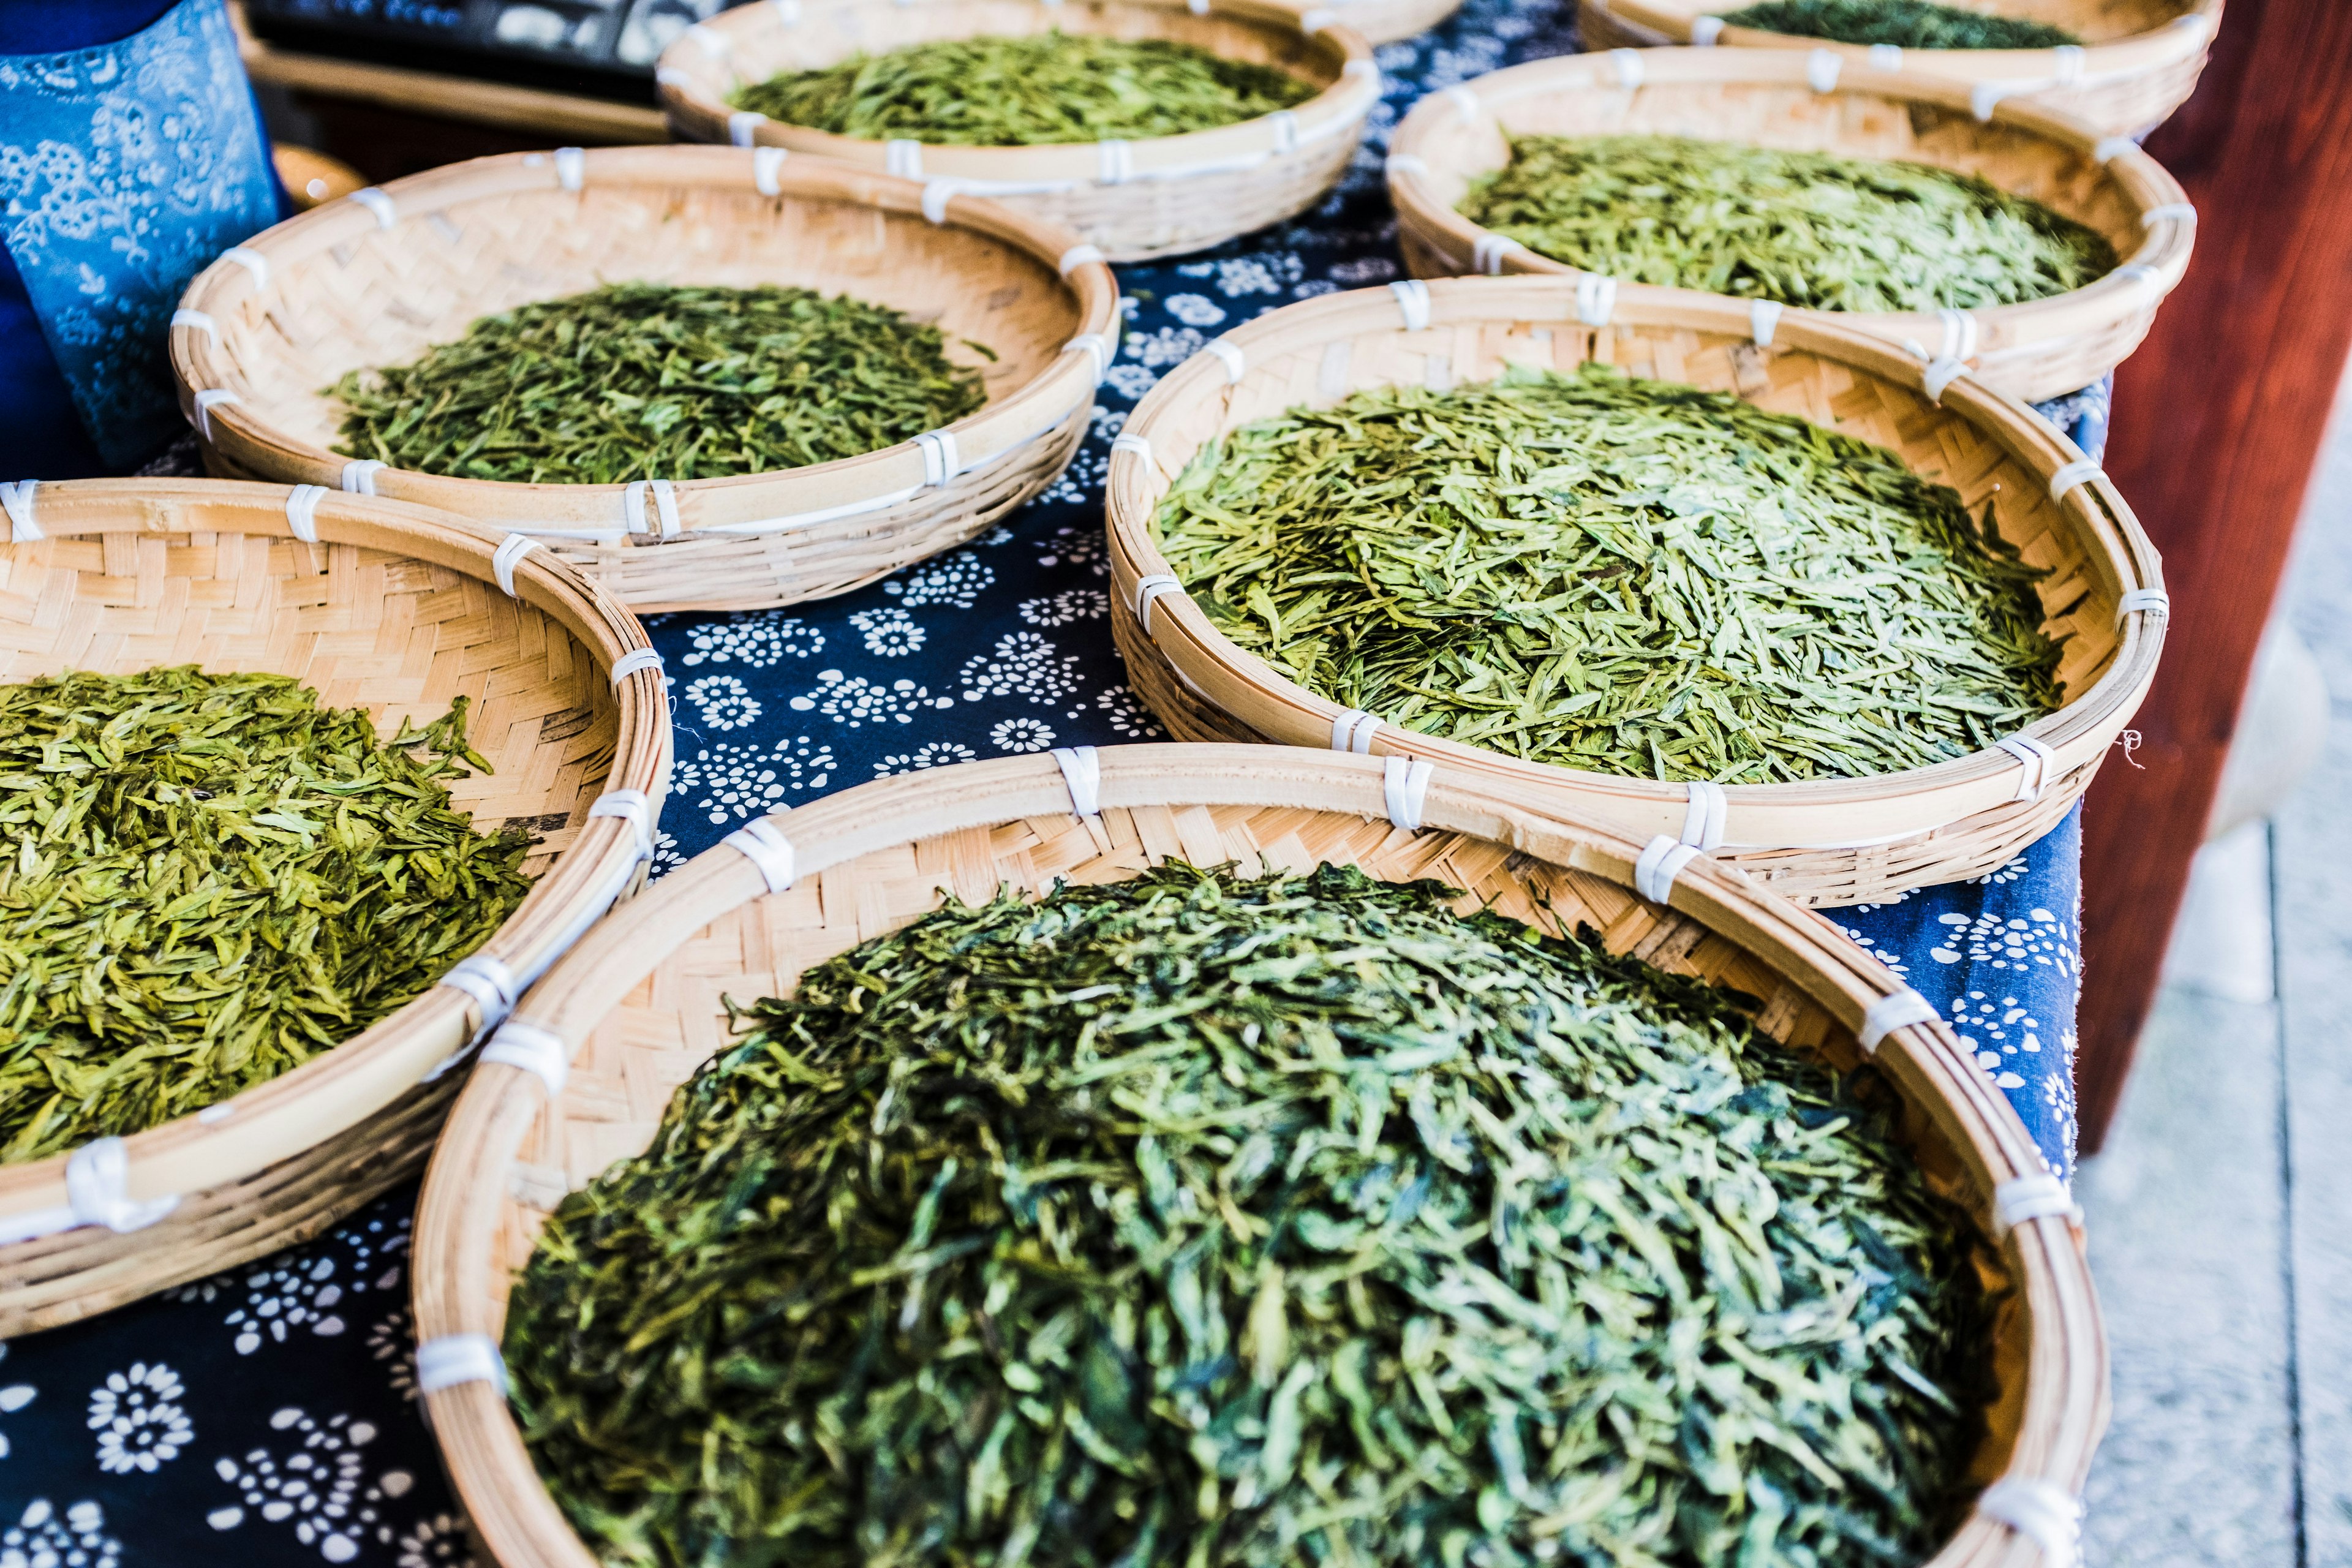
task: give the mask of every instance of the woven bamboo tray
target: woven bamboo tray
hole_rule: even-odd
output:
[[[1964,7],[2058,26],[2086,40],[2081,47],[2026,50],[1960,50],[1872,48],[1721,24],[1720,17],[1739,9],[1746,0],[1580,0],[1580,33],[1586,48],[1647,47],[1696,43],[1835,54],[1850,68],[1870,67],[1959,82],[1983,105],[2020,100],[2077,118],[2105,135],[2139,135],[2162,121],[2189,97],[2204,67],[2223,8],[2223,0],[1958,0]]]
[[[1290,8],[1304,17],[1318,9],[1328,9],[1337,20],[1374,46],[1412,37],[1443,23],[1458,10],[1462,0],[1334,0],[1327,6],[1318,6],[1307,0],[1282,0]]]
[[[1800,903],[1844,906],[1990,871],[2052,827],[2081,794],[2147,692],[2162,647],[2160,562],[2120,496],[2074,446],[2021,403],[1988,391],[1953,366],[1929,366],[1826,315],[1780,322],[1767,347],[1754,342],[1747,308],[1706,295],[1529,277],[1406,283],[1305,300],[1254,320],[1169,374],[1132,413],[1114,449],[1108,495],[1113,628],[1136,691],[1178,739],[1257,741],[1410,755],[1479,774],[1538,807],[1591,815],[1637,838],[1685,834]],[[1511,363],[1568,367],[1596,358],[1642,374],[1724,391],[1890,447],[1920,472],[1955,487],[1978,516],[1990,500],[2000,534],[2053,574],[2039,585],[2049,633],[2063,642],[2064,708],[2030,726],[2013,743],[2031,759],[1996,749],[1924,769],[1860,779],[1729,787],[1717,822],[1693,812],[1690,786],[1573,771],[1371,721],[1297,685],[1228,640],[1177,585],[1157,545],[1157,505],[1195,450],[1228,430],[1303,403],[1325,406],[1362,387],[1489,380]],[[1139,616],[1139,584],[1152,590],[1149,625]],[[1920,389],[1949,374],[1938,405]],[[2053,501],[2053,479],[2064,474],[2063,500]]]
[[[1823,922],[1704,862],[1674,881],[1667,908],[1631,890],[1641,847],[1596,825],[1548,820],[1504,804],[1474,777],[1442,769],[1400,789],[1405,762],[1264,748],[1149,745],[1109,748],[1067,763],[1097,763],[1097,814],[1081,817],[1056,758],[1010,758],[902,776],[844,793],[761,825],[789,847],[798,879],[779,893],[756,862],[729,845],[712,848],[593,932],[527,999],[517,1017],[557,1037],[570,1066],[539,1057],[549,1075],[485,1060],[460,1101],[426,1178],[415,1253],[421,1385],[446,1463],[491,1559],[504,1568],[594,1568],[535,1473],[493,1375],[510,1280],[562,1196],[649,1145],[670,1092],[730,1037],[722,998],[784,994],[805,968],[939,907],[943,891],[982,901],[1005,883],[1035,896],[1059,878],[1081,884],[1123,879],[1170,857],[1256,870],[1353,864],[1387,881],[1439,877],[1502,912],[1558,929],[1589,921],[1614,949],[1761,997],[1759,1020],[1773,1037],[1853,1067],[1868,1020],[1933,1018],[1929,1005],[1882,1004],[1895,980]],[[2030,1193],[2052,1219],[2019,1225],[1980,1256],[2000,1300],[1993,1360],[1999,1391],[1972,1472],[1977,1482],[2011,1481],[1984,1506],[2035,1495],[2053,1517],[2067,1516],[2105,1418],[2105,1343],[2079,1236],[2055,1215],[2066,1204],[2011,1108],[1939,1022],[1882,1032],[1875,1066],[1915,1113],[1905,1120],[1932,1181],[1977,1212],[2017,1215]],[[1979,1512],[1934,1559],[1935,1568],[2030,1562],[2011,1529]]]
[[[891,6],[844,4],[743,5],[688,31],[663,55],[656,79],[675,134],[683,140],[776,146],[923,178],[932,188],[982,194],[1074,232],[1114,260],[1138,260],[1199,250],[1294,216],[1317,201],[1347,169],[1381,89],[1368,43],[1329,8],[1307,11],[1270,0],[1202,0],[1197,11],[1181,0],[904,0]],[[1189,42],[1227,58],[1279,66],[1322,89],[1295,109],[1210,131],[1140,141],[1005,147],[949,145],[843,137],[732,110],[732,92],[782,72],[821,68],[858,53],[879,53],[924,42],[982,36],[1021,36],[1051,30]]]
[[[2039,108],[2002,103],[1983,121],[1971,113],[1965,87],[1860,68],[1840,71],[1832,90],[1819,91],[1809,57],[1782,50],[1663,49],[1546,59],[1496,72],[1418,103],[1393,136],[1388,174],[1408,267],[1421,278],[1486,272],[1580,275],[1578,269],[1491,232],[1454,211],[1475,178],[1507,163],[1509,135],[1649,132],[1933,164],[1979,176],[2079,220],[2109,239],[2121,265],[2089,287],[2049,300],[1961,313],[1837,312],[1837,320],[1928,355],[1957,351],[1983,384],[2028,400],[2048,399],[2096,383],[2137,347],[2189,263],[2195,230],[2184,191],[2158,163],[2126,139],[2099,140],[2080,125]]]
[[[478,954],[503,965],[518,990],[564,951],[639,876],[667,770],[670,733],[659,666],[635,618],[539,548],[522,556],[444,516],[398,502],[254,484],[141,479],[6,488],[12,542],[0,551],[1,682],[77,669],[123,673],[184,662],[215,672],[270,671],[299,678],[332,707],[365,706],[384,731],[440,717],[457,695],[470,696],[469,738],[497,771],[456,784],[452,796],[485,828],[522,825],[540,840],[525,866],[537,886]],[[462,1072],[424,1079],[467,1046],[497,991],[440,985],[332,1051],[230,1100],[152,1130],[38,1162],[0,1165],[0,1237],[47,1232],[0,1246],[0,1338],[66,1322],[307,1239],[420,1166]],[[622,800],[593,811],[609,791],[639,791],[634,821]]]
[[[434,505],[494,528],[529,532],[624,602],[642,610],[761,608],[840,594],[971,537],[1048,486],[1067,464],[1090,421],[1094,390],[1116,346],[1117,286],[1108,268],[1048,224],[966,196],[945,200],[917,183],[762,149],[650,147],[487,157],[370,189],[297,217],[228,252],[193,283],[174,321],[171,349],[181,397],[215,473],[330,485]],[[983,374],[988,405],[940,432],[856,458],[768,474],[676,482],[588,485],[500,483],[374,468],[333,452],[341,413],[323,391],[350,369],[404,363],[488,314],[625,279],[719,285],[794,284],[886,303],[995,351],[994,364],[952,348]]]

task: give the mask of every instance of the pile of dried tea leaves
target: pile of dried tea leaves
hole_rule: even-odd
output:
[[[281,675],[214,675],[178,666],[124,677],[73,673],[0,689],[0,1162],[44,1158],[102,1136],[131,1134],[218,1102],[292,1068],[393,1013],[488,938],[527,894],[524,835],[481,835],[449,802],[447,782],[486,763],[465,741],[466,699],[431,726],[382,742],[363,711],[320,709],[316,692]]]
[[[1890,451],[1740,400],[1589,364],[1573,376],[1528,369],[1449,392],[1391,386],[1244,426],[1195,456],[1162,501],[1157,521],[1169,566],[1224,635],[1315,693],[1403,727],[1562,766],[1627,776],[1745,784],[1874,774],[1928,765],[1983,749],[2060,706],[2057,646],[2044,635],[2031,568],[1948,488],[1918,477]]]
[[[657,479],[681,480],[771,472],[863,455],[945,426],[985,404],[981,372],[950,360],[943,333],[882,305],[795,287],[725,288],[624,282],[477,320],[457,341],[436,346],[409,364],[352,372],[328,391],[345,406],[337,452],[423,472],[490,480],[590,484]],[[992,362],[993,352],[968,341],[963,346]]]
[[[1465,216],[1546,257],[1628,281],[1687,288],[1825,310],[1905,311],[1986,308],[2049,298],[2088,286],[2117,265],[2112,247],[2099,233],[2031,199],[2008,194],[1981,179],[1927,165],[1662,135],[1631,134],[1588,137],[1521,136],[1512,141],[1509,163],[1475,181],[1457,208]]]
[[[1126,39],[1055,31],[1033,35],[939,40],[776,77],[737,91],[733,107],[836,134],[870,139],[912,138],[929,143],[1005,146],[1148,139],[1215,129],[1296,106],[1317,94],[1318,88],[1277,67],[1223,58],[1196,46],[1163,38]]]
[[[2033,49],[2081,44],[2082,38],[2065,29],[2034,20],[1992,15],[1921,0],[1763,0],[1723,16],[1725,24],[1863,46],[1891,45],[1907,48],[1961,49]]]
[[[1800,1567],[1923,1560],[1950,1525],[1983,1394],[1986,1322],[1963,1216],[1927,1192],[1882,1089],[1785,1055],[1720,992],[1492,915],[1455,916],[1436,885],[1381,886],[1349,869],[1249,881],[1171,865],[1131,881],[946,910],[819,965],[677,1094],[651,1148],[563,1201],[515,1287],[503,1346],[532,1458],[593,1551],[614,1568],[779,1562],[822,1568],[1530,1565],[1538,1563]]]

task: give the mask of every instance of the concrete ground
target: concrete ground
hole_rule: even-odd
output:
[[[2316,658],[2331,699],[2320,763],[2271,818],[2233,831],[2202,852],[2167,969],[2167,984],[2105,1153],[2084,1164],[2076,1187],[2088,1216],[2091,1256],[2113,1337],[2115,1415],[2088,1487],[2084,1558],[2095,1568],[2352,1568],[2352,821],[2343,810],[2352,757],[2352,431],[2343,409],[2309,500],[2282,612]]]

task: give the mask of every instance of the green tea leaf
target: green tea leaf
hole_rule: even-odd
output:
[[[1967,49],[2032,49],[2082,44],[2081,37],[2061,27],[2031,19],[1991,15],[1923,0],[1766,0],[1724,16],[1725,24],[1856,45],[1891,45],[1909,48]]]

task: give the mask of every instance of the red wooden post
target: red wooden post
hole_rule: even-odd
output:
[[[2143,348],[2118,371],[2106,468],[2163,553],[2172,611],[2165,663],[2140,718],[2142,771],[2111,758],[2088,797],[2084,828],[2084,962],[2077,1074],[2082,1148],[2095,1152],[2112,1116],[2155,994],[2165,947],[2211,803],[2352,338],[2352,5],[2341,0],[2231,0],[2212,60],[2195,97],[2147,145],[2182,181],[2200,212],[2197,257]]]

